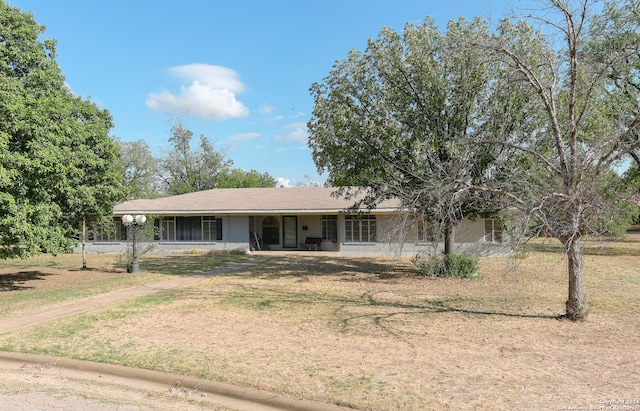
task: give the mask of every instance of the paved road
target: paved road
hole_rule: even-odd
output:
[[[151,393],[167,393],[175,390],[193,400],[222,405],[236,410],[257,411],[345,411],[342,407],[326,404],[295,400],[265,392],[173,374],[93,362],[26,354],[0,352],[0,367],[5,383],[7,379],[18,384],[33,384],[35,391],[12,395],[0,394],[0,411],[133,411],[158,409],[156,404],[152,406],[108,403],[74,396],[47,393],[41,382],[47,381],[51,384],[59,383],[65,386],[77,382],[96,383],[127,387],[137,390],[145,390]],[[200,281],[206,277],[238,270],[260,262],[241,263],[197,275],[176,277],[163,282],[141,286],[78,301],[53,309],[18,318],[0,320],[0,333],[5,333],[97,309],[163,290],[184,286]]]

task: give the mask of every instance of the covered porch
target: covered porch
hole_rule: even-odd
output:
[[[339,251],[337,223],[338,215],[259,215],[249,216],[249,229],[250,251],[275,251],[279,250],[296,251],[320,251],[335,252]]]

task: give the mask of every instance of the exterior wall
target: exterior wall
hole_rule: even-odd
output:
[[[195,250],[210,251],[222,251],[237,250],[248,251],[249,247],[249,216],[222,216],[222,222],[223,226],[222,231],[222,240],[212,242],[196,241],[167,241],[155,242],[153,252],[162,253],[177,253]]]
[[[306,215],[298,217],[298,238],[300,245],[300,249],[304,249],[304,244],[307,237],[311,237],[322,238],[322,215]],[[320,251],[338,251],[338,242],[334,242],[329,240],[322,240],[320,247]]]
[[[397,217],[390,215],[376,215],[377,227],[377,243],[363,242],[357,243],[345,241],[344,216],[339,216],[338,223],[339,250],[341,255],[350,256],[378,255],[389,256],[401,256],[430,255],[441,254],[444,250],[444,242],[435,244],[431,242],[417,241],[417,227],[403,231],[401,222],[397,221]],[[506,240],[501,244],[485,243],[484,238],[484,219],[476,219],[475,221],[464,219],[456,230],[456,251],[466,253],[483,256],[506,256],[513,253]]]
[[[344,213],[337,216],[337,242],[325,241],[321,243],[320,251],[333,251],[345,256],[410,256],[443,253],[444,243],[417,242],[417,227],[402,231],[403,224],[391,214],[376,214],[376,222],[377,242],[346,242]],[[223,240],[213,242],[193,241],[164,241],[140,244],[140,249],[152,246],[150,252],[162,254],[179,253],[196,250],[204,251],[217,250],[238,250],[249,251],[250,219],[254,221],[254,228],[258,234],[262,236],[262,223],[267,216],[228,216],[220,216],[223,225],[222,234]],[[507,240],[498,245],[484,242],[484,219],[478,219],[474,221],[466,219],[456,229],[456,251],[485,256],[504,256],[512,253]],[[303,249],[306,237],[322,237],[322,215],[298,215],[297,220],[297,246],[290,250]],[[89,253],[125,253],[128,245],[126,241],[120,242],[99,242],[87,243],[85,250]],[[273,214],[279,223],[279,244],[271,244],[270,248],[274,250],[283,249],[283,216]],[[81,252],[79,246],[75,252]]]
[[[248,244],[236,244],[226,243],[222,241],[212,242],[201,242],[195,241],[191,242],[155,242],[145,242],[138,243],[139,250],[143,250],[148,249],[148,253],[159,254],[171,254],[184,253],[192,251],[200,251],[204,252],[211,251],[231,251],[240,250],[244,252],[248,251]],[[115,253],[122,254],[127,252],[127,247],[131,247],[125,242],[96,242],[92,243],[87,243],[85,250],[88,253]],[[75,248],[74,252],[78,253],[82,252],[79,246]]]
[[[238,248],[244,248],[248,247],[249,241],[249,217],[245,216],[227,216],[223,218],[223,238],[225,245],[233,249]]]
[[[223,230],[223,240],[210,242],[200,241],[164,241],[142,242],[138,244],[139,250],[149,249],[150,253],[163,254],[182,253],[195,250],[202,251],[222,251],[237,250],[248,251],[249,247],[249,217],[245,216],[222,216]],[[87,243],[85,249],[86,253],[126,253],[127,249],[130,245],[125,241],[115,241],[113,242],[95,242]],[[81,252],[81,247],[76,247],[75,252]]]

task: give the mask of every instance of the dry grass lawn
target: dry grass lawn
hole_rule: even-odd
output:
[[[640,401],[640,234],[633,234],[618,242],[592,244],[585,260],[585,285],[590,313],[586,322],[574,323],[557,318],[563,313],[567,286],[564,261],[559,253],[535,251],[524,258],[483,258],[478,279],[433,279],[412,277],[408,260],[294,255],[264,258],[262,264],[240,271],[204,279],[194,285],[163,292],[112,307],[14,333],[0,335],[0,350],[40,353],[168,371],[272,391],[288,396],[338,404],[363,410],[496,409],[557,409],[574,406],[596,409],[607,401]],[[3,268],[0,278],[26,270],[32,274],[16,288],[3,287],[0,296],[1,318],[35,310],[34,302],[17,296],[43,289],[52,294],[79,284],[88,292],[108,292],[108,285],[119,287],[166,278],[166,274],[150,273],[134,276],[108,268],[107,260],[97,263],[103,268],[90,271],[70,270],[58,267]],[[142,263],[156,268],[196,256],[156,257],[147,255]]]

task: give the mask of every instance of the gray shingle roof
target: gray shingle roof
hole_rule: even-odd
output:
[[[163,214],[167,215],[194,214],[238,214],[293,213],[297,214],[308,213],[333,213],[342,211],[353,205],[354,201],[332,195],[336,188],[318,187],[304,188],[245,188],[215,189],[156,199],[143,199],[128,201],[115,206],[114,214]],[[399,201],[386,201],[377,208],[378,211],[393,211],[399,207]]]

